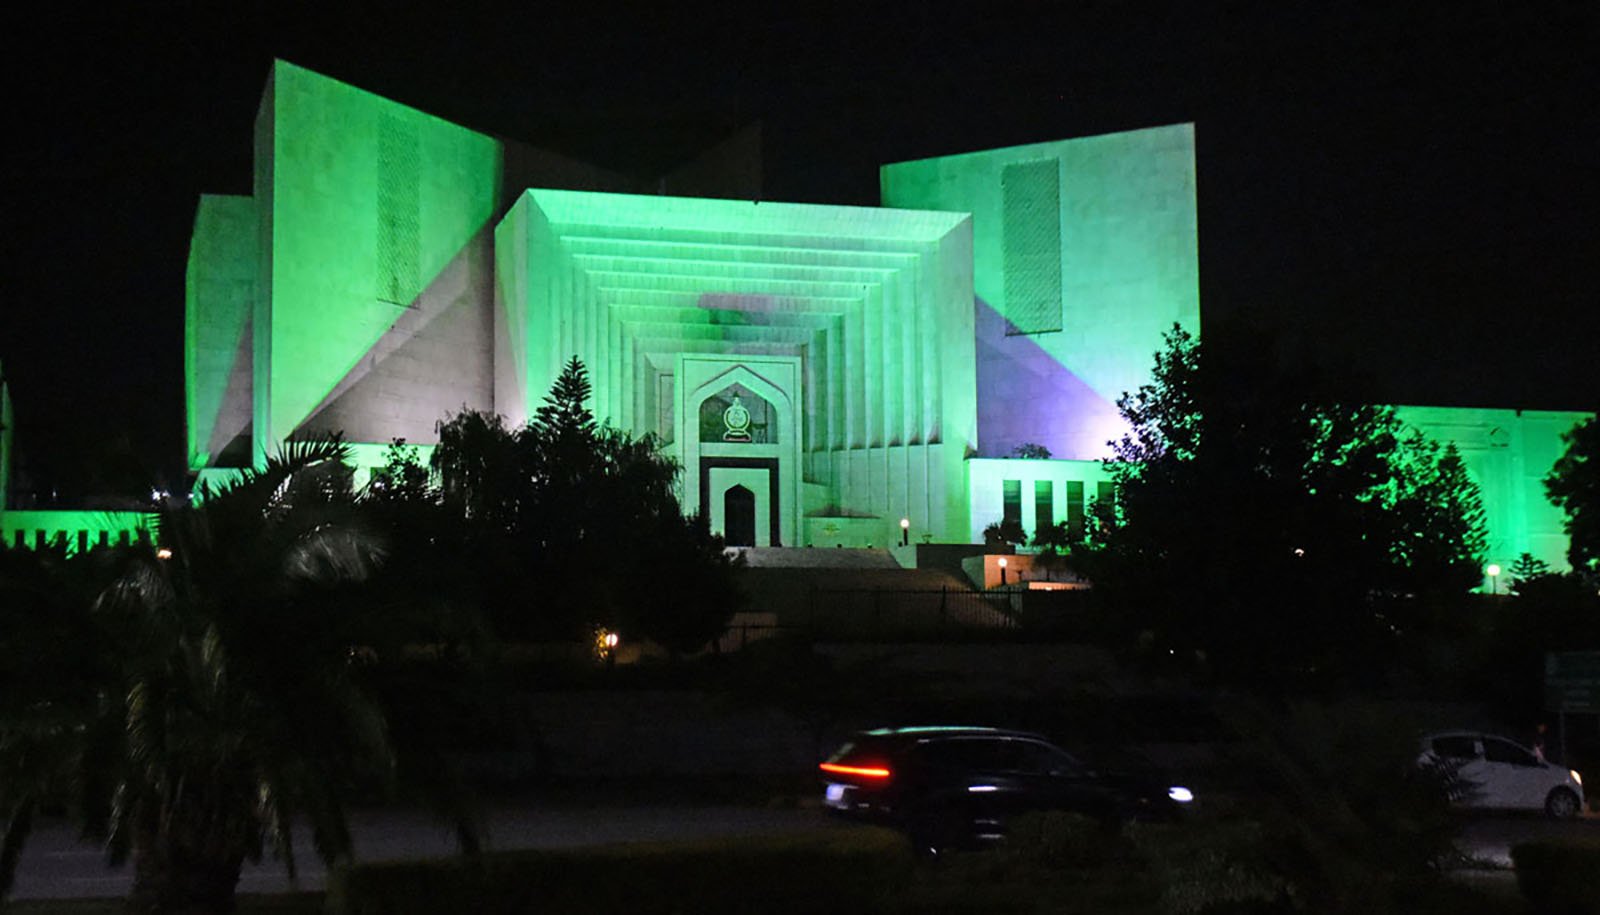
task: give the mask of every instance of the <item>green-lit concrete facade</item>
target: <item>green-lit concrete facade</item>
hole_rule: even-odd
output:
[[[483,135],[285,63],[275,64],[257,117],[254,194],[201,199],[189,256],[187,363],[190,467],[207,480],[256,461],[282,437],[337,429],[373,458],[393,436],[429,445],[441,416],[467,407],[523,420],[573,354],[591,369],[595,414],[633,433],[654,433],[684,466],[680,496],[726,531],[733,518],[754,544],[882,546],[898,539],[903,517],[918,540],[970,541],[996,519],[1011,449],[1024,442],[1048,446],[1060,517],[1079,516],[1102,478],[1097,461],[1116,429],[1115,395],[1138,382],[1166,326],[1198,324],[1192,131],[1187,125],[885,166],[881,209],[756,202],[748,145],[733,141],[675,175],[646,183]],[[1039,462],[1018,462],[1014,475],[1034,486]],[[724,421],[748,414],[748,430]]]
[[[70,556],[96,547],[151,541],[154,535],[154,515],[133,511],[54,510],[13,510],[0,513],[0,542],[9,547],[34,549],[60,543]]]
[[[635,434],[653,433],[684,467],[679,496],[734,541],[756,545],[883,546],[898,542],[903,517],[914,540],[975,542],[986,525],[1013,515],[1030,530],[1044,521],[1078,523],[1095,499],[1109,496],[1100,460],[1121,429],[1115,398],[1143,382],[1167,327],[1199,328],[1194,128],[1177,125],[888,165],[881,169],[882,208],[759,202],[759,157],[748,137],[734,138],[668,176],[623,176],[479,133],[279,61],[273,68],[256,121],[254,193],[247,197],[202,197],[189,257],[186,362],[190,467],[205,481],[256,461],[285,437],[338,429],[370,466],[392,437],[430,446],[438,419],[464,408],[491,410],[519,423],[536,407],[566,359],[578,355],[591,371],[596,416]],[[1522,509],[1483,478],[1493,523],[1514,557]],[[1043,446],[1052,459],[1010,460],[1020,445]],[[1529,550],[1552,561],[1561,549],[1544,540]]]
[[[970,219],[958,213],[529,190],[497,228],[497,342],[512,358],[496,363],[495,407],[512,416],[526,416],[573,353],[586,361],[594,381],[594,412],[621,428],[658,434],[686,468],[680,492],[685,503],[715,517],[728,487],[745,486],[770,518],[757,544],[801,544],[802,517],[843,514],[884,519],[917,518],[919,528],[943,539],[965,536],[962,461],[976,447]],[[742,406],[771,416],[748,441],[700,420],[703,404],[738,385]]]
[[[1520,555],[1527,552],[1556,570],[1569,570],[1568,539],[1563,530],[1564,514],[1547,499],[1542,481],[1566,448],[1562,435],[1593,414],[1574,412],[1404,406],[1398,408],[1398,417],[1434,441],[1455,444],[1470,476],[1481,490],[1489,533],[1484,566],[1497,565],[1507,572]],[[1485,580],[1486,590],[1498,583]]]
[[[1003,458],[1021,444],[1042,444],[1056,459],[1093,460],[1107,456],[1106,443],[1122,433],[1115,399],[1145,383],[1163,332],[1176,323],[1199,335],[1198,262],[1193,125],[1184,124],[1049,143],[1044,143],[889,165],[880,170],[884,206],[966,211],[973,215],[975,316],[981,456]]]

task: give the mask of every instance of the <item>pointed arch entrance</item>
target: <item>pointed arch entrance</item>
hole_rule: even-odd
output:
[[[744,486],[736,484],[723,492],[723,531],[728,546],[756,546],[756,515],[757,501],[754,493]]]
[[[798,508],[802,473],[800,464],[799,359],[794,357],[682,354],[677,364],[678,394],[674,433],[683,465],[683,503],[703,513],[714,532],[721,533],[730,545],[773,546],[798,543]]]

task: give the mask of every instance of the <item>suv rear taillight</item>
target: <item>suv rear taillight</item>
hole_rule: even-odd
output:
[[[891,770],[885,766],[874,766],[846,765],[829,762],[825,762],[818,765],[821,771],[834,775],[876,780],[885,780],[891,777]]]

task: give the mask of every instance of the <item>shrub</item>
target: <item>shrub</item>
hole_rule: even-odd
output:
[[[1278,911],[1290,897],[1293,886],[1273,868],[1265,834],[1259,823],[1248,820],[1224,820],[1195,818],[1178,825],[1137,825],[1130,830],[1131,839],[1148,863],[1155,881],[1161,888],[1161,912],[1173,915],[1195,915],[1199,913]]]
[[[1535,841],[1517,845],[1511,851],[1520,890],[1539,912],[1555,915],[1595,915],[1600,912],[1600,840],[1589,838],[1567,838]]]
[[[896,915],[915,915],[968,913],[988,915],[1114,915],[1157,912],[1159,892],[1117,824],[1066,812],[1028,813],[1009,821],[1006,841],[984,851],[947,853],[924,865],[909,890],[897,896],[887,912]]]
[[[799,835],[620,845],[580,849],[514,851],[443,860],[359,864],[336,869],[329,877],[326,910],[334,915],[404,915],[408,913],[471,912],[479,914],[542,912],[719,913],[871,912],[879,910],[883,895],[899,886],[910,863],[910,847],[897,832],[865,828]]]
[[[1067,812],[1044,812],[1021,816],[1010,824],[1004,854],[1022,861],[1060,868],[1094,867],[1103,865],[1123,855],[1126,843],[1118,836],[1116,823],[1108,824],[1084,815]]]

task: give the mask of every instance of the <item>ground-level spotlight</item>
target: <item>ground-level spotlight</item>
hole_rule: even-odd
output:
[[[173,554],[172,550],[166,547],[162,547],[157,549],[155,556],[159,559],[164,560],[168,560],[172,558]]]
[[[598,627],[595,631],[594,649],[597,659],[609,665],[615,663],[616,650],[620,643],[620,637],[617,632]]]

